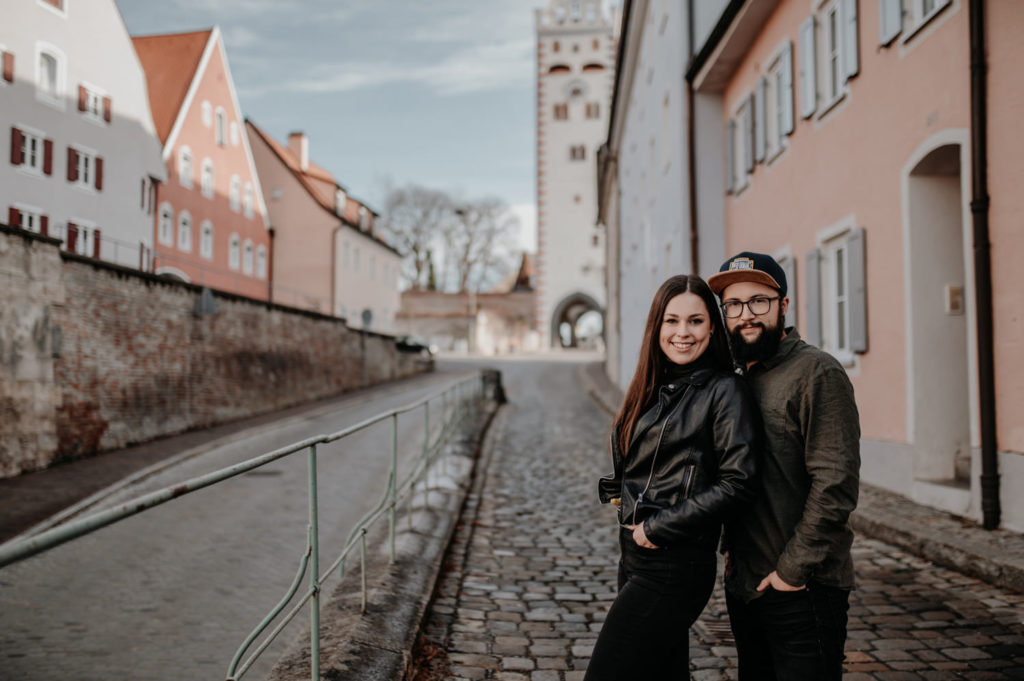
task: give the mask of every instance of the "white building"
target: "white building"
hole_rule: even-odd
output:
[[[95,0],[72,3],[68,0],[34,0],[13,3],[0,23],[0,48],[3,70],[0,80],[0,127],[0,160],[0,211],[10,224],[63,239],[68,250],[133,267],[147,267],[152,242],[155,182],[164,181],[165,170],[151,114],[144,75],[114,0]]]
[[[604,245],[602,232],[596,226],[596,188],[594,182],[597,152],[606,135],[615,56],[617,15],[606,16],[599,0],[550,0],[547,8],[536,10],[537,52],[537,217],[538,229],[537,282],[537,326],[544,346],[576,345],[575,322],[588,310],[604,311]]]
[[[695,272],[705,277],[716,270],[725,256],[722,229],[691,230],[691,224],[721,225],[721,192],[723,185],[713,166],[722,167],[720,142],[703,135],[693,143],[694,160],[707,170],[708,177],[696,177],[691,188],[690,149],[686,124],[688,119],[716,121],[721,107],[694,98],[692,113],[685,74],[691,54],[690,44],[701,45],[721,13],[725,0],[674,1],[629,0],[624,5],[620,44],[621,53],[615,79],[608,136],[600,161],[598,221],[607,233],[607,309],[605,324],[608,376],[622,388],[627,387],[635,367],[653,292],[671,275]],[[708,213],[694,223],[690,205]],[[703,193],[716,200],[691,201],[691,196]],[[717,130],[719,126],[706,125],[702,130]]]

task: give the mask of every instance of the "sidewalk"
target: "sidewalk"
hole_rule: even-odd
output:
[[[998,586],[1024,592],[1024,534],[1004,530],[986,531],[976,522],[917,504],[900,495],[866,483],[862,483],[858,505],[851,522],[857,533],[900,547],[919,557]],[[616,414],[624,393],[609,381],[600,363],[591,363],[582,368],[580,379],[593,399],[610,415]]]

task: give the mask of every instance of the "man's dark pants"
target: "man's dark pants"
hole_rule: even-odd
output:
[[[739,681],[837,681],[841,680],[849,605],[849,591],[810,582],[804,590],[789,592],[777,591],[769,587],[764,594],[748,603],[727,591],[727,605],[738,654]]]

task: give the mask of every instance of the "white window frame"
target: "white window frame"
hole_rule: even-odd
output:
[[[909,8],[904,11],[904,16],[909,24],[905,31],[902,40],[903,44],[908,42],[948,6],[952,4],[952,0],[931,0],[935,3],[930,9],[926,9],[926,4],[929,0],[906,0],[909,4]]]
[[[262,244],[256,247],[256,277],[264,281],[267,277],[267,248]]]
[[[347,194],[343,189],[337,188],[335,192],[335,212],[340,217],[344,217],[344,214],[347,203]]]
[[[96,172],[96,162],[98,155],[95,150],[74,145],[69,145],[76,151],[77,173],[77,179],[72,183],[75,187],[95,192]]]
[[[173,208],[169,202],[162,202],[159,207],[158,212],[158,227],[157,238],[159,243],[163,245],[170,246],[174,246],[175,214]]]
[[[230,208],[232,211],[237,213],[241,211],[241,181],[238,175],[232,175],[229,188],[229,200]]]
[[[205,157],[201,164],[201,192],[204,197],[211,199],[215,198],[215,179],[213,161],[209,157]]]
[[[179,185],[189,189],[193,188],[194,184],[194,157],[189,146],[183,146],[178,149],[177,169]]]
[[[243,214],[248,218],[254,218],[254,190],[251,182],[246,182],[244,187],[243,198]]]
[[[214,255],[214,226],[210,220],[203,220],[200,226],[200,240],[199,247],[200,257],[208,260],[212,260]]]
[[[254,244],[251,239],[245,239],[243,246],[242,272],[247,275],[252,275],[254,271]]]
[[[104,107],[103,100],[109,93],[89,83],[84,82],[80,84],[86,92],[86,110],[81,112],[86,119],[101,125],[106,125],[104,118]]]
[[[190,212],[186,209],[179,212],[177,223],[178,230],[177,249],[183,252],[192,252],[192,234],[193,220]]]
[[[227,145],[227,127],[226,112],[223,107],[219,106],[215,108],[214,117],[214,125],[215,141],[219,146],[224,147]]]
[[[238,146],[240,142],[240,137],[239,128],[236,121],[232,120],[229,126],[229,134],[230,142],[232,146]]]
[[[753,124],[751,107],[749,105],[750,97],[749,92],[740,102],[731,119],[732,124],[728,129],[733,136],[732,146],[733,154],[732,166],[734,173],[732,180],[732,192],[734,196],[743,192],[751,183],[750,159],[754,157],[753,142],[751,132]]]
[[[850,331],[851,327],[850,310],[850,290],[849,245],[848,238],[855,224],[852,217],[818,233],[817,244],[821,255],[819,279],[820,284],[822,349],[830,353],[846,367],[854,366],[856,362],[856,354],[851,350]]]
[[[824,117],[840,101],[848,94],[848,87],[843,64],[844,37],[843,14],[840,0],[827,0],[821,3],[816,15],[816,29],[819,33],[817,41],[817,72],[820,101],[818,108],[818,118]],[[835,35],[830,32],[829,17],[834,18]],[[834,67],[835,82],[831,81]]]
[[[74,253],[91,257],[95,251],[95,245],[94,247],[96,223],[92,221],[71,217],[68,221],[76,226],[78,233]],[[67,236],[68,232],[67,223],[65,223],[64,230],[64,241],[67,242]]]
[[[765,73],[765,162],[769,164],[787,148],[787,135],[784,131],[783,117],[784,75],[783,71],[785,46],[776,52]]]
[[[36,233],[40,233],[41,229],[41,218],[44,213],[40,207],[17,203],[13,203],[12,206],[19,211],[20,224],[10,226],[17,226],[28,231]]]
[[[56,46],[46,42],[37,41],[35,52],[35,85],[36,99],[52,107],[62,111],[66,109],[65,97],[66,89],[66,57],[64,52]],[[53,58],[55,64],[53,86],[53,92],[49,92],[41,88],[42,67],[41,60],[44,54]]]
[[[40,131],[18,124],[13,125],[22,133],[22,163],[15,167],[22,172],[37,176],[42,176],[45,159],[45,135]],[[32,163],[32,157],[31,153],[32,146],[30,140],[35,142],[35,163]]]
[[[239,235],[236,233],[231,233],[229,240],[229,252],[228,265],[231,270],[239,270],[241,263],[241,241]]]
[[[208,128],[212,126],[213,116],[212,104],[207,99],[201,102],[201,120],[203,125]]]

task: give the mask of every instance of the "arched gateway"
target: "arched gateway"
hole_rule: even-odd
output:
[[[603,327],[604,311],[594,298],[581,292],[575,292],[562,299],[555,307],[552,315],[550,324],[551,336],[551,347],[576,348],[581,347],[585,342],[592,343],[596,341],[598,337],[603,338]],[[589,313],[596,313],[600,318],[600,324],[595,334],[587,329],[582,329],[581,320],[586,315],[590,317]]]

